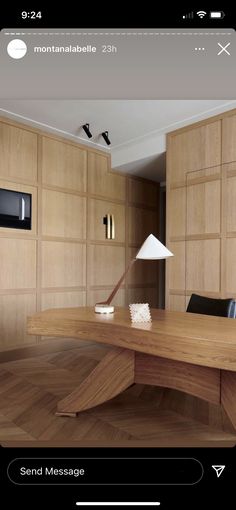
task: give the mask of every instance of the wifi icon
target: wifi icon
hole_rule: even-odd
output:
[[[207,12],[205,11],[198,11],[197,14],[200,18],[204,18],[206,16]]]

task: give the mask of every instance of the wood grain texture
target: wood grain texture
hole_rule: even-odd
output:
[[[155,283],[157,287],[158,271],[159,261],[151,260],[145,260],[137,259],[135,263],[131,268],[128,274],[128,283],[132,285],[138,286],[139,284],[148,285],[155,285]],[[129,248],[128,253],[128,259],[129,261],[135,258],[137,252],[137,248]]]
[[[221,165],[210,167],[209,167],[189,172],[186,173],[186,185],[189,186],[201,184],[208,183],[219,180],[221,177]]]
[[[186,309],[185,302],[185,296],[183,295],[173,294],[171,293],[170,297],[169,295],[169,300],[170,310],[180,312]]]
[[[208,239],[210,240],[199,240],[187,241],[186,245],[186,290],[194,289],[197,293],[201,293],[201,291],[210,292],[220,292],[220,240],[216,239],[217,240]]]
[[[30,288],[32,289],[36,287],[36,241],[32,240],[18,239],[0,238],[0,258],[1,262],[0,281],[0,289],[24,289]],[[13,269],[17,267],[17,270]]]
[[[111,292],[112,291],[112,287],[109,288],[92,290],[92,288],[88,291],[87,296],[87,305],[92,306],[96,303],[102,302],[106,300]],[[112,303],[115,306],[125,306],[125,288],[120,288],[113,300]]]
[[[55,413],[57,400],[65,397],[65,388],[64,381],[67,381],[66,388],[67,392],[73,390],[73,385],[79,385],[89,374],[106,354],[107,350],[102,346],[86,343],[86,345],[67,339],[61,339],[58,351],[43,350],[42,345],[34,346],[35,353],[29,352],[29,358],[12,361],[0,366],[0,434],[1,442],[8,441],[8,446],[20,441],[33,442],[36,446],[48,444],[78,445],[78,441],[91,446],[91,441],[98,446],[120,446],[123,442],[127,446],[144,446],[147,442],[153,446],[187,445],[198,446],[202,442],[204,446],[235,443],[236,434],[231,428],[219,405],[213,404],[209,414],[206,402],[195,397],[185,396],[178,391],[136,384],[108,402],[79,414],[75,420],[66,417],[56,418]],[[36,349],[41,349],[40,355],[36,355]]]
[[[110,314],[106,316],[95,314],[93,308],[83,307],[81,308],[73,308],[49,310],[36,314],[28,318],[28,333],[41,335],[73,337],[121,347],[174,360],[183,361],[194,364],[236,371],[236,350],[235,321],[232,319],[177,312],[172,312],[161,310],[152,310],[152,323],[131,325],[128,309],[117,308],[115,314]]]
[[[173,237],[180,236],[185,236],[186,232],[186,187],[180,187],[182,188],[170,189],[168,195],[168,208],[170,209],[173,220],[169,225],[169,231],[170,241]]]
[[[212,403],[220,403],[220,370],[215,368],[203,367],[178,361],[175,361],[139,353],[135,352],[135,383],[146,384],[176,389],[198,397]]]
[[[226,198],[227,215],[226,224],[227,232],[234,232],[236,238],[236,176],[234,177],[228,177],[227,181]]]
[[[125,349],[116,348],[109,352],[89,375],[74,391],[58,403],[57,410],[58,410],[57,415],[64,415],[68,413],[76,413],[96,406],[114,397],[126,389],[134,383],[134,352]]]
[[[57,141],[47,137],[42,137],[42,176],[43,184],[47,184],[77,191],[86,191],[86,165],[87,151],[76,147],[68,142]]]
[[[146,209],[135,207],[130,206],[128,214],[129,214],[129,244],[134,244],[138,246],[142,244],[150,233],[157,236],[158,228],[158,217],[156,211],[150,211]]]
[[[9,332],[5,323],[0,335],[0,349],[11,348],[15,337],[18,344],[20,338],[25,339],[25,324],[19,320],[17,299],[6,297],[10,295],[32,294],[35,290],[37,311],[45,307],[66,306],[76,306],[88,303],[94,304],[93,298],[101,294],[108,295],[124,269],[129,247],[128,235],[129,225],[126,212],[130,200],[142,206],[142,210],[150,209],[151,204],[153,214],[159,209],[155,199],[158,195],[159,185],[141,178],[131,178],[126,175],[111,171],[110,164],[111,160],[109,152],[97,150],[7,119],[0,118],[0,187],[32,194],[32,229],[28,231],[0,227],[0,252],[2,263],[2,270],[0,276],[0,295],[5,296],[0,313],[3,322],[9,318],[4,305],[11,299],[10,314],[15,314],[18,319],[9,323]],[[116,228],[116,237],[114,241],[105,240],[102,218],[109,206],[115,218]],[[123,306],[128,300],[128,285],[126,281],[118,296],[118,303]],[[149,298],[149,281],[145,290],[145,279],[136,291],[142,300]],[[146,224],[148,235],[152,229],[152,224]],[[140,285],[140,281],[133,278],[132,285]],[[12,324],[17,329],[14,334]],[[152,301],[155,307],[158,301]],[[132,182],[135,189],[132,193]],[[15,301],[15,309],[11,306]],[[130,185],[130,197],[128,191]]]
[[[222,162],[225,163],[236,161],[236,149],[235,145],[236,131],[236,115],[233,115],[229,116],[225,116],[222,122]]]
[[[141,286],[139,287],[135,285],[134,287],[129,287],[128,290],[128,303],[137,303],[144,302],[149,304],[149,306],[154,308],[157,306],[158,298],[158,292],[156,287],[154,283],[154,286]]]
[[[0,308],[1,312],[0,317],[1,345],[4,349],[17,345],[22,345],[35,342],[36,338],[27,335],[26,328],[27,316],[32,315],[36,310],[36,294],[27,294],[5,295],[0,295]]]
[[[230,293],[230,297],[236,297],[236,276],[234,268],[235,267],[236,247],[236,237],[234,238],[228,238],[226,241],[226,290],[229,296]]]
[[[236,430],[236,373],[234,372],[222,370],[221,375],[221,403],[224,408],[234,427]]]
[[[220,227],[221,199],[220,195],[221,191],[221,184],[220,180],[214,180],[214,181],[197,184],[191,186],[187,186],[187,196],[186,227],[186,231],[187,235],[218,233],[220,233]]]
[[[235,149],[234,145],[236,120],[235,109],[224,113],[219,117],[208,119],[168,134],[167,142],[167,246],[171,240],[182,244],[182,257],[179,256],[178,245],[171,247],[174,254],[177,247],[177,255],[174,260],[166,260],[166,304],[168,308],[186,310],[183,298],[173,301],[172,294],[180,295],[180,291],[185,290],[185,297],[193,292],[211,297],[222,298],[236,296],[236,283],[235,274],[233,270],[236,253],[236,243],[235,203],[236,191],[235,178],[236,174]],[[179,198],[176,205],[173,199],[174,195]],[[185,208],[184,190],[186,194],[187,203]],[[185,287],[178,286],[182,283]],[[184,206],[186,211],[184,216]],[[222,146],[222,155],[220,150]]]
[[[181,241],[177,241],[169,243],[169,248],[174,255],[168,263],[168,266],[171,289],[180,290],[184,290],[186,285],[185,280],[186,275],[185,274],[185,259],[186,255],[185,250],[185,242]]]
[[[232,161],[232,162],[225,164],[225,163],[221,166],[223,166],[223,169],[226,173],[227,177],[232,177],[236,176],[236,161]]]
[[[221,138],[221,122],[219,121],[212,122],[212,118],[208,123],[201,126],[194,127],[194,125],[189,126],[187,130],[182,132],[172,133],[171,142],[171,158],[170,177],[173,182],[179,181],[183,181],[185,173],[189,171],[193,171],[216,166],[221,164],[221,146],[220,142]]]
[[[42,241],[42,285],[44,288],[49,287],[64,287],[81,286],[85,285],[85,264],[86,248],[84,244],[76,243],[57,242],[49,241]]]
[[[67,238],[86,239],[86,198],[67,193],[62,193],[45,189],[42,192],[42,235]]]
[[[19,177],[23,180],[32,182],[37,181],[37,135],[31,132],[27,129],[23,129],[0,122],[0,176],[12,180]]]
[[[129,202],[137,205],[141,205],[157,208],[158,200],[158,188],[156,183],[150,182],[144,179],[136,179],[128,178],[128,198]]]
[[[88,153],[88,190],[90,194],[104,197],[121,201],[125,201],[125,192],[126,180],[125,176],[119,175],[115,173],[110,172],[110,160],[108,155],[95,155],[92,153]]]
[[[84,306],[86,303],[86,291],[75,291],[69,292],[64,290],[63,292],[52,292],[42,293],[42,310],[50,308],[68,307],[75,306]]]
[[[120,278],[123,273],[125,269],[125,247],[111,245],[105,244],[103,245],[91,244],[89,248],[88,257],[88,261],[90,269],[89,282],[90,286],[97,286],[102,285],[104,286],[115,285]]]

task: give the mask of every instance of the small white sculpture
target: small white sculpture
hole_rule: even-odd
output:
[[[149,305],[148,303],[137,303],[135,304],[130,304],[129,306],[131,317],[131,321],[134,322],[151,322],[151,316],[150,312]]]

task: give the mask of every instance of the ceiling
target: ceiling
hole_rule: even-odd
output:
[[[126,163],[125,163],[120,166],[115,167],[117,171],[122,171],[128,174],[146,178],[147,179],[156,180],[159,182],[164,182],[166,178],[166,152],[162,153],[151,156]]]
[[[165,145],[155,144],[155,139],[162,137],[169,131],[236,107],[236,100],[130,100],[0,100],[0,114],[8,116],[16,120],[27,123],[36,127],[56,133],[93,146],[100,147],[111,151],[113,162],[113,167],[132,174],[141,175],[158,180],[164,180],[164,157]],[[92,141],[88,140],[81,126],[88,122],[93,136]],[[101,132],[107,130],[112,144],[108,148],[101,136]],[[151,149],[150,145],[151,138],[153,142]]]

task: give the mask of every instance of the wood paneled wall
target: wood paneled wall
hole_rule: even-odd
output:
[[[236,297],[236,268],[235,264],[236,256],[236,110],[232,110],[223,114],[167,134],[167,244],[175,256],[167,262],[166,285],[166,308],[174,310],[184,311],[193,292],[217,298]]]
[[[0,350],[39,341],[26,335],[26,316],[42,309],[55,307],[78,306],[95,303],[106,298],[124,270],[126,265],[150,232],[158,236],[158,217],[159,189],[157,184],[143,179],[132,178],[110,170],[110,157],[106,152],[98,151],[11,121],[1,117],[0,122],[0,188],[12,189],[32,194],[32,230],[28,231],[13,229],[0,228]],[[157,274],[158,262],[138,261],[113,303],[123,305],[137,301],[148,301],[152,307],[158,304]],[[108,213],[115,215],[116,236],[114,240],[106,240],[103,218]]]

